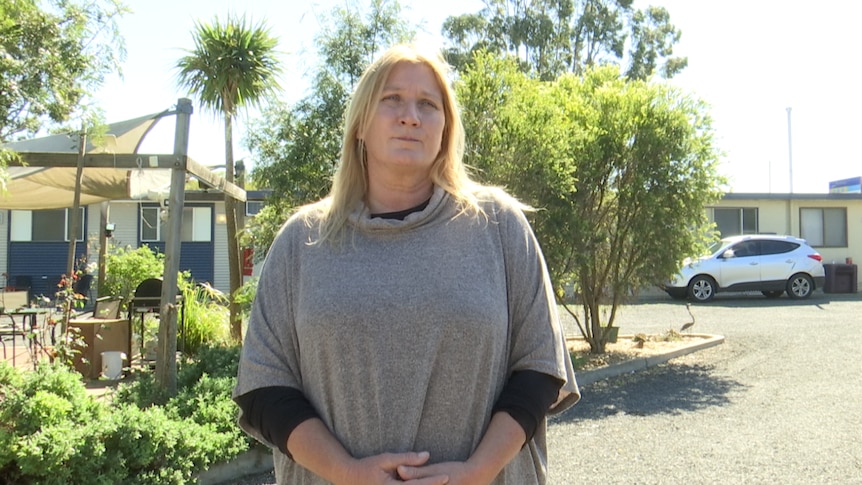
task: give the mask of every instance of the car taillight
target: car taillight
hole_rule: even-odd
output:
[[[808,257],[815,260],[819,262],[822,262],[822,257],[820,254],[816,253],[814,254],[809,254]]]

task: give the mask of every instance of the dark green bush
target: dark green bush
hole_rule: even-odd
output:
[[[235,378],[237,374],[241,349],[239,346],[228,347],[218,346],[204,346],[199,349],[196,358],[182,365],[178,373],[178,389],[193,386],[204,374],[214,378],[227,377]]]
[[[13,484],[139,484],[144,485],[183,484],[193,482],[194,476],[214,463],[228,460],[249,448],[252,442],[240,432],[235,423],[237,408],[229,396],[234,386],[238,349],[206,349],[199,360],[183,364],[184,385],[177,396],[169,400],[165,406],[152,406],[160,391],[151,375],[145,372],[131,385],[122,386],[108,401],[100,401],[88,396],[79,375],[60,365],[42,365],[34,372],[20,373],[0,362],[0,485]]]

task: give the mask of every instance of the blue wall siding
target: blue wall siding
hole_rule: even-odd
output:
[[[180,257],[179,267],[180,271],[190,271],[193,279],[199,283],[208,282],[212,283],[214,278],[214,246],[212,242],[181,242]],[[161,253],[165,252],[165,242],[145,242],[141,245],[146,245],[155,251]]]
[[[30,297],[34,298],[43,295],[53,299],[57,290],[56,286],[62,274],[67,272],[68,242],[10,242],[8,270],[10,284],[14,282],[14,278],[19,275],[28,275],[32,277],[32,287]],[[86,256],[86,243],[79,242],[76,246],[76,262]]]

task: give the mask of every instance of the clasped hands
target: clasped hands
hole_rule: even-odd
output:
[[[412,485],[478,485],[490,483],[494,477],[485,477],[481,470],[471,466],[465,462],[446,462],[426,465],[431,456],[428,452],[409,452],[405,453],[385,453],[356,460],[349,469],[344,485],[385,485],[397,483],[404,483]]]

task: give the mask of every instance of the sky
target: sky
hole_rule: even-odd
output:
[[[715,145],[722,153],[719,171],[729,179],[731,191],[741,193],[827,193],[830,181],[862,176],[862,157],[856,144],[860,137],[862,102],[855,64],[862,35],[857,23],[862,19],[862,3],[851,0],[824,0],[816,3],[775,0],[730,0],[708,2],[687,0],[636,0],[637,7],[652,5],[665,7],[682,36],[673,54],[688,57],[688,67],[668,82],[688,94],[708,102],[715,132]],[[122,78],[112,74],[97,95],[108,122],[126,120],[170,108],[182,97],[191,97],[196,110],[191,120],[189,156],[206,165],[224,164],[224,136],[220,118],[200,110],[195,98],[176,86],[174,64],[192,45],[193,22],[227,18],[228,13],[245,14],[251,21],[264,21],[278,40],[284,64],[282,101],[293,102],[307,94],[308,78],[316,62],[314,40],[334,7],[345,5],[352,0],[277,1],[271,0],[126,0],[133,12],[119,21],[127,52]],[[419,43],[435,46],[443,44],[438,32],[445,17],[481,10],[482,0],[401,1],[406,18],[419,26]],[[161,121],[140,149],[146,153],[172,153],[174,123]],[[235,159],[246,159],[253,166],[253,157],[242,143],[246,131],[245,123],[257,115],[251,111],[235,125]]]

